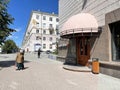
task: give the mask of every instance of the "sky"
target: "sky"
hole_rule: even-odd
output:
[[[53,13],[58,14],[58,0],[10,0],[9,4],[8,5],[8,12],[14,19],[13,24],[10,25],[10,28],[14,29],[18,32],[11,33],[13,34],[7,38],[10,39],[14,40],[14,42],[15,42],[17,46],[21,47],[23,38],[28,24],[29,18],[30,20],[30,15],[32,11],[33,10],[37,10],[38,12],[38,10],[42,12],[46,12],[50,13],[55,12]]]

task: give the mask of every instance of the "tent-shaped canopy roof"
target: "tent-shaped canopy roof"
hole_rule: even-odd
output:
[[[94,16],[88,13],[79,13],[81,14],[74,15],[67,20],[64,24],[61,30],[62,35],[70,34],[75,33],[85,33],[94,32],[98,32],[98,26],[97,21]]]

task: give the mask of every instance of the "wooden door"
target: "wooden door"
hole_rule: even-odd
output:
[[[84,37],[78,37],[76,40],[77,54],[77,63],[84,66],[88,65],[88,61],[90,58],[90,44],[89,37],[88,37],[82,36]]]

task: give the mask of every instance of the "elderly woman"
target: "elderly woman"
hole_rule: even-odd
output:
[[[24,67],[24,54],[23,50],[19,50],[21,51],[17,54],[16,61],[17,70],[21,70],[22,69],[23,71]]]

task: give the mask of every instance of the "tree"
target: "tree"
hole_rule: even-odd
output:
[[[14,41],[9,39],[10,40],[6,40],[2,48],[3,52],[8,53],[12,53],[18,51],[18,48]]]
[[[4,42],[9,35],[12,35],[10,34],[16,30],[9,28],[9,25],[12,24],[12,23],[14,19],[14,17],[13,19],[9,13],[8,15],[7,9],[7,5],[9,1],[10,0],[0,0],[0,44],[4,43]]]

